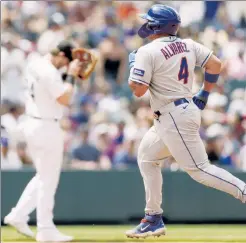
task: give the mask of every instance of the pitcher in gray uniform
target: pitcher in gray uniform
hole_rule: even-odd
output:
[[[138,34],[142,38],[148,38],[151,42],[135,51],[129,55],[130,74],[129,85],[135,96],[141,97],[149,90],[151,107],[155,117],[154,124],[145,135],[141,142],[138,153],[138,164],[144,182],[146,197],[145,217],[137,227],[125,233],[129,237],[137,237],[158,236],[166,234],[166,228],[162,219],[162,177],[160,163],[167,157],[172,155],[182,169],[188,173],[194,180],[207,186],[212,187],[230,194],[244,203],[246,202],[246,184],[225,170],[210,164],[204,145],[199,134],[199,129],[201,121],[201,111],[205,108],[209,95],[218,79],[221,68],[221,61],[206,47],[190,39],[181,39],[176,36],[181,22],[179,14],[172,8],[161,4],[152,6],[148,13],[141,16],[147,21],[139,30]],[[192,86],[194,78],[194,70],[196,66],[205,69],[203,86],[194,97],[192,93]]]

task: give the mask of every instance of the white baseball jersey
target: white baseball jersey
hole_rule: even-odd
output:
[[[139,48],[137,52],[134,66],[131,70],[129,80],[149,86],[150,96],[150,102],[152,110],[156,111],[161,107],[179,98],[192,98],[192,85],[194,77],[194,72],[195,66],[203,67],[213,52],[206,47],[190,39],[181,39],[174,36],[169,36],[167,37],[162,37],[155,40],[146,45]]]
[[[41,57],[34,61],[29,64],[26,71],[25,75],[25,79],[27,83],[28,87],[26,106],[26,114],[46,119],[60,119],[63,114],[63,106],[58,103],[56,99],[64,93],[66,88],[62,80],[60,72],[55,67],[48,59],[47,57]]]

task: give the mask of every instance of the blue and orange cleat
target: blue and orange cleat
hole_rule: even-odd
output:
[[[132,230],[130,230],[126,232],[126,236],[130,238],[145,238],[151,236],[156,236],[158,237],[166,234],[166,228],[162,219],[162,215],[161,214],[155,215],[148,215],[146,214],[144,218],[138,226]]]

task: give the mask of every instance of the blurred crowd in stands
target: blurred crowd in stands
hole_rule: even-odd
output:
[[[47,53],[63,39],[70,39],[75,45],[93,49],[99,59],[96,70],[89,80],[77,85],[71,109],[67,109],[61,122],[66,137],[64,158],[64,167],[91,170],[125,169],[137,167],[137,149],[142,137],[152,124],[153,118],[149,105],[149,99],[148,94],[141,98],[134,98],[128,86],[127,79],[129,74],[128,63],[128,54],[146,42],[137,36],[137,31],[143,21],[137,16],[154,3],[163,3],[175,7],[181,14],[182,24],[178,35],[182,38],[191,38],[211,48],[214,52],[223,62],[223,69],[218,84],[211,95],[207,107],[202,113],[202,124],[200,132],[208,153],[211,163],[238,169],[246,170],[246,14],[246,5],[244,1],[232,1],[228,2],[220,1],[113,1],[1,1],[1,113],[7,113],[1,116],[1,143],[2,149],[1,158],[2,168],[20,168],[24,165],[32,165],[24,140],[15,141],[11,136],[11,132],[23,118],[25,84],[23,75],[26,64],[39,56]],[[196,76],[193,89],[194,93],[198,91],[203,82],[203,73],[201,69],[196,69]],[[170,157],[163,166],[174,170],[178,169],[177,163]]]

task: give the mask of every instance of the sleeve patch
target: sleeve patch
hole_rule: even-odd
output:
[[[145,71],[140,69],[134,68],[133,73],[134,74],[138,76],[142,76],[143,78]]]

